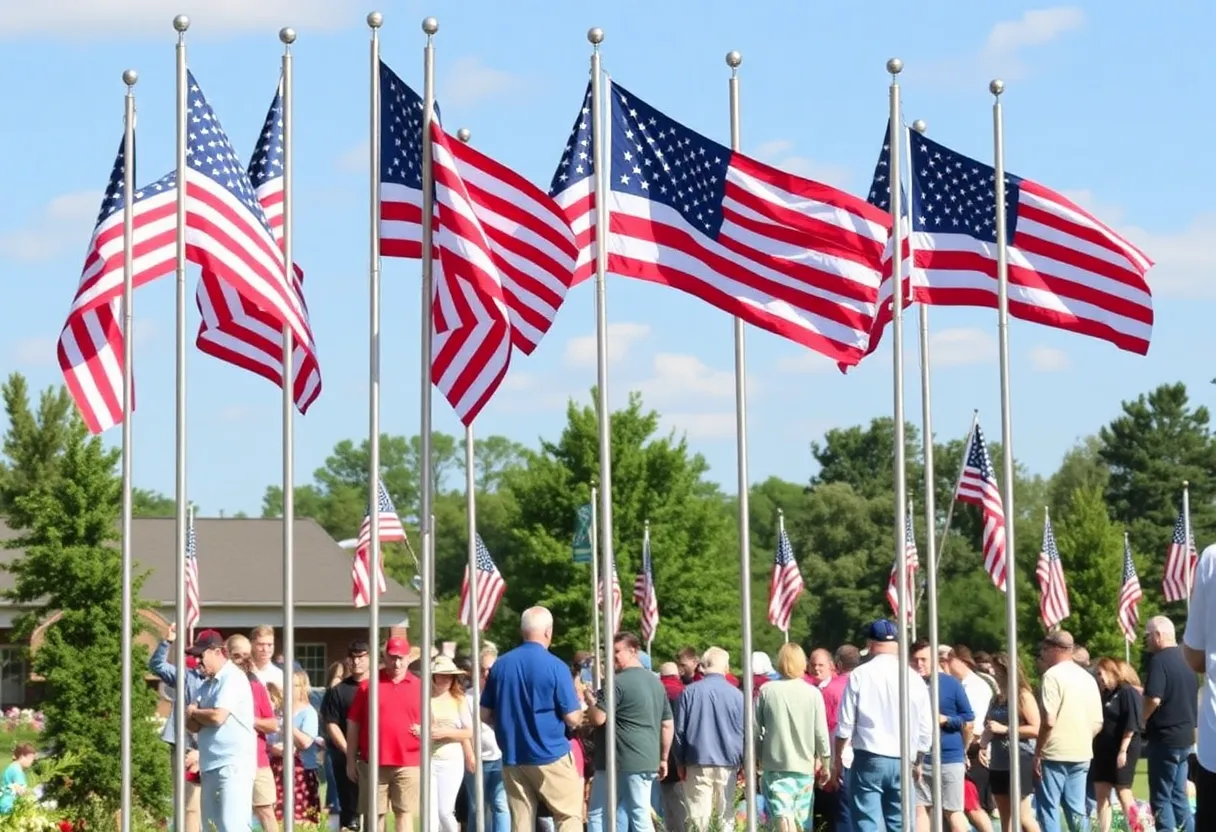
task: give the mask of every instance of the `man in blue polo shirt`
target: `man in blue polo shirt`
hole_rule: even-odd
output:
[[[928,823],[928,812],[940,811],[949,829],[955,832],[966,832],[971,828],[965,814],[964,790],[966,769],[965,749],[970,744],[975,717],[961,682],[935,665],[928,640],[919,640],[910,647],[910,661],[913,668],[928,684],[933,671],[938,671],[939,694],[940,758],[941,806],[933,806],[931,785],[934,774],[930,760],[926,761],[922,778],[915,782],[917,813]]]
[[[552,614],[541,606],[524,611],[521,621],[522,645],[499,657],[490,671],[481,700],[483,719],[494,727],[495,737],[502,752],[503,776],[513,832],[534,832],[539,804],[542,800],[552,814],[558,832],[583,832],[583,779],[575,765],[566,729],[576,729],[582,723],[582,710],[568,666],[549,652],[553,628]]]

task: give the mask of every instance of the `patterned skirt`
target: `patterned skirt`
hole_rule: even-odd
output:
[[[762,774],[761,781],[769,816],[774,821],[789,817],[793,822],[796,829],[809,829],[813,810],[815,775],[793,772],[767,771]]]
[[[297,822],[319,824],[321,815],[318,774],[317,770],[303,768],[298,756],[295,761],[294,772],[294,815]],[[270,761],[276,784],[276,818],[283,820],[283,769],[282,758],[271,756]]]

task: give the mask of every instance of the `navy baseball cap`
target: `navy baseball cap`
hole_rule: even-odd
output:
[[[898,640],[898,631],[896,625],[889,620],[881,619],[873,622],[866,628],[865,633],[867,640],[877,642],[893,642]]]

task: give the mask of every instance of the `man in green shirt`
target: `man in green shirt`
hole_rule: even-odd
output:
[[[657,677],[643,667],[640,659],[641,645],[637,635],[623,631],[614,637],[613,658],[615,669],[616,754],[618,827],[626,824],[636,832],[652,832],[651,799],[655,781],[667,775],[668,757],[673,736],[673,715],[664,687]],[[588,832],[602,832],[607,801],[605,724],[607,719],[603,690],[594,695],[589,689],[586,694],[588,708],[586,717],[595,728],[595,775],[589,803]]]

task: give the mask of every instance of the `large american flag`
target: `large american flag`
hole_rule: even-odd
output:
[[[1138,604],[1143,596],[1134,561],[1128,535],[1125,532],[1125,539],[1122,584],[1119,598],[1117,615],[1119,623],[1127,641],[1133,643],[1137,640],[1138,620]]]
[[[1061,622],[1070,615],[1070,607],[1066,582],[1051,522],[1049,517],[1045,517],[1042,546],[1036,568],[1036,576],[1040,590],[1040,615],[1045,627],[1049,630],[1059,626]]]
[[[589,82],[578,116],[575,120],[570,139],[551,182],[549,192],[564,213],[574,234],[578,251],[578,258],[572,286],[593,276],[595,272],[595,250],[596,228],[595,189],[592,126],[592,88]]]
[[[123,223],[125,160],[124,147],[121,142],[89,244],[78,287],[57,344],[57,357],[68,390],[88,430],[97,435],[122,421],[124,338],[121,324],[124,256]],[[175,192],[170,178],[136,191],[134,198],[133,243],[134,285],[138,287],[173,270],[175,263]]]
[[[201,616],[201,598],[197,552],[197,542],[194,521],[194,512],[191,508],[188,518],[185,557],[185,589],[186,595],[185,622],[189,641],[193,642],[193,631]]]
[[[983,521],[983,535],[982,546],[985,569],[996,587],[1004,592],[1006,580],[1006,549],[1005,518],[1001,493],[996,481],[995,472],[981,428],[976,421],[965,455],[964,465],[956,490],[955,500],[976,505],[981,508]]]
[[[642,559],[641,569],[635,578],[633,590],[633,600],[641,609],[641,631],[643,640],[649,642],[655,637],[660,617],[654,580],[652,555],[650,543],[649,529],[646,529],[643,540]]]
[[[371,533],[371,506],[368,511],[361,526],[357,540],[355,555],[352,562],[352,580],[353,602],[356,608],[367,606],[371,599],[370,581]],[[391,499],[382,481],[377,481],[378,497],[376,509],[379,519],[378,535],[380,543],[406,540],[405,532]],[[380,595],[388,589],[383,567],[383,551],[378,560],[377,580]]]
[[[203,270],[196,294],[196,302],[202,317],[196,343],[201,351],[266,378],[281,387],[283,376],[281,325],[274,315],[242,297],[237,289],[209,271]],[[275,240],[282,248],[284,215],[284,154],[283,100],[280,86],[273,99],[248,169],[255,195],[265,213]],[[322,391],[321,376],[311,335],[308,342],[294,341],[292,365],[292,393],[297,408],[303,414]],[[303,295],[303,270],[295,264],[292,290],[297,295],[304,314],[303,324],[311,330]]]
[[[612,603],[613,635],[619,631],[623,611],[622,596],[618,575],[614,564],[612,570]],[[602,611],[603,601],[602,581],[596,585],[596,604]]]
[[[614,83],[609,90],[611,102],[610,168],[608,269],[614,273],[677,288],[743,320],[839,360],[858,360],[868,342],[878,288],[883,249],[889,234],[889,217],[850,194],[772,168],[714,142],[663,114]],[[593,241],[583,230],[591,220],[592,165],[586,160],[586,120],[581,112],[550,190],[564,207],[583,247],[582,264]]]
[[[1163,587],[1165,602],[1184,601],[1188,599],[1188,589],[1193,586],[1193,580],[1197,563],[1197,554],[1193,536],[1187,541],[1186,528],[1186,518],[1184,512],[1180,511],[1174,529],[1166,560],[1163,578]]]
[[[1106,340],[1125,350],[1145,355],[1151,338],[1153,316],[1151,292],[1144,276],[1153,262],[1133,244],[1065,196],[1028,179],[1006,174],[1006,219],[1008,263],[1009,312],[1014,317]],[[913,130],[908,134],[911,150],[911,293],[917,302],[937,305],[997,307],[994,168],[955,152]]]
[[[794,555],[791,543],[783,525],[780,525],[777,544],[770,580],[769,600],[767,617],[770,624],[785,632],[789,630],[793,608],[804,588],[803,579]]]
[[[477,628],[482,631],[487,629],[495,614],[502,597],[506,590],[506,583],[478,533],[475,538],[477,573]],[[468,625],[470,618],[469,570],[466,566],[461,588],[459,617],[461,621]]]
[[[919,567],[919,561],[914,532],[912,511],[907,511],[905,517],[906,576],[906,597],[910,602],[907,618],[910,622],[915,615],[915,577]],[[898,578],[898,558],[892,565],[886,594],[888,602],[895,616],[899,617]]]

